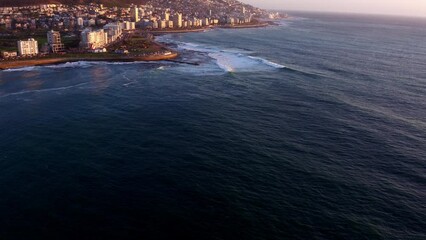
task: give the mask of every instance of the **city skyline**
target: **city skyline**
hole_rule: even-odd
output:
[[[403,1],[399,0],[348,0],[344,1],[336,0],[328,0],[324,1],[312,0],[266,0],[262,1],[254,0],[242,0],[245,2],[253,5],[259,7],[271,9],[293,10],[310,11],[342,12],[351,13],[379,14],[394,15],[415,16],[426,17],[426,1],[422,0]]]

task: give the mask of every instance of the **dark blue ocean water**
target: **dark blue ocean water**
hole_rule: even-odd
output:
[[[426,239],[426,20],[368,16],[296,14],[295,18],[280,22],[280,26],[259,29],[217,30],[201,33],[162,36],[159,40],[179,49],[182,53],[181,60],[197,62],[198,66],[170,62],[148,63],[77,63],[20,69],[0,72],[0,239],[327,239]]]

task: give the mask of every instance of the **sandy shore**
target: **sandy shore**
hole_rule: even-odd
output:
[[[27,67],[34,66],[38,66],[58,64],[70,62],[87,61],[95,61],[118,62],[124,62],[147,61],[157,61],[175,59],[178,55],[177,51],[167,55],[158,55],[136,56],[134,57],[130,56],[116,57],[106,58],[86,57],[88,58],[80,57],[68,57],[44,58],[21,60],[6,61],[0,62],[0,70],[4,70],[9,69]]]

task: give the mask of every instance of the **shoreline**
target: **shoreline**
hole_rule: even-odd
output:
[[[190,29],[186,29],[168,30],[152,30],[148,32],[154,35],[172,34],[175,33],[185,33],[198,32],[202,32],[207,31],[213,28],[212,27],[208,27],[204,28]]]
[[[272,25],[268,22],[264,22],[255,24],[250,24],[232,25],[227,25],[219,26],[219,28],[230,29],[236,29],[253,28],[257,28],[266,27]]]
[[[21,68],[25,67],[40,66],[60,64],[71,62],[87,61],[116,62],[122,62],[155,61],[170,60],[178,57],[179,54],[176,52],[172,52],[171,54],[165,55],[153,55],[130,57],[113,57],[109,58],[91,57],[61,57],[45,58],[33,59],[21,60],[5,62],[0,62],[0,70],[4,70]]]
[[[24,67],[41,66],[59,64],[70,62],[88,61],[119,62],[127,62],[150,61],[154,61],[171,60],[176,58],[180,55],[178,52],[168,49],[172,53],[166,55],[162,54],[160,55],[132,56],[116,56],[112,55],[107,57],[97,57],[92,55],[92,57],[83,57],[85,56],[77,57],[62,56],[52,57],[45,57],[29,59],[17,60],[10,60],[0,61],[0,71],[4,70],[22,68]],[[179,33],[204,32],[208,30],[216,28],[231,29],[258,28],[270,26],[270,22],[261,22],[261,23],[241,25],[225,25],[194,29],[171,30],[157,31],[150,31],[151,34],[156,35]],[[160,43],[157,42],[153,43],[160,46],[164,46]]]

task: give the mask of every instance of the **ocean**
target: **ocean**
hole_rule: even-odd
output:
[[[291,19],[283,20],[276,26],[254,29],[216,29],[201,33],[174,34],[161,36],[158,40],[180,51],[180,61],[199,65],[168,61],[131,63],[83,62],[0,71],[0,239],[278,239],[426,239],[426,19],[359,15],[293,13]]]

